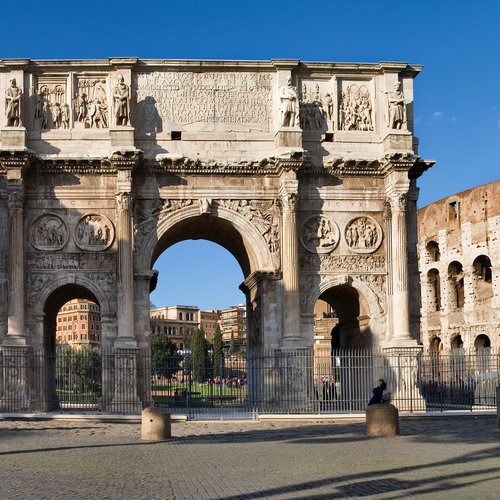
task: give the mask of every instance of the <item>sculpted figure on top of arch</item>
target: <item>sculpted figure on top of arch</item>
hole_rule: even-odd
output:
[[[309,251],[315,253],[330,253],[338,244],[340,237],[339,229],[335,222],[323,216],[317,215],[312,215],[305,220],[302,226],[300,237],[303,246]]]
[[[370,217],[362,216],[350,220],[347,224],[345,230],[345,239],[347,244],[352,251],[356,253],[372,253],[380,246],[382,239],[382,231],[378,223]]]
[[[118,77],[118,82],[114,90],[114,100],[115,110],[116,126],[125,126],[129,125],[130,105],[130,90],[129,85],[125,84],[123,75],[119,74]]]
[[[298,111],[299,105],[297,89],[293,84],[291,78],[288,78],[286,85],[282,86],[279,91],[280,113],[280,125],[284,127],[294,127],[298,126]]]
[[[10,85],[7,89],[5,94],[6,104],[6,112],[7,126],[12,126],[17,127],[22,125],[21,120],[21,103],[22,89],[17,86],[16,78],[10,78]]]
[[[406,105],[404,95],[404,94],[401,90],[401,83],[398,81],[393,84],[393,91],[386,92],[388,96],[388,107],[389,121],[388,126],[392,129],[407,129]]]

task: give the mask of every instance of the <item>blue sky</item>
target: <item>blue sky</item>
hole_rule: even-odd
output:
[[[111,0],[76,2],[56,0],[46,3],[30,1],[9,3],[3,10],[0,34],[0,58],[61,59],[89,59],[119,56],[136,56],[140,58],[207,59],[241,59],[264,60],[287,57],[310,61],[361,62],[402,61],[425,65],[415,84],[415,131],[420,140],[420,156],[437,160],[437,165],[419,180],[421,206],[468,188],[499,179],[500,163],[497,154],[500,142],[500,2],[496,0],[418,0],[412,1],[374,0],[242,1],[202,0],[132,2]],[[151,299],[158,305],[187,303],[206,308],[221,308],[245,300],[237,288],[243,277],[237,263],[229,253],[213,244],[198,241],[180,243],[164,252],[155,265],[160,271],[159,287]],[[187,267],[193,273],[186,276]]]

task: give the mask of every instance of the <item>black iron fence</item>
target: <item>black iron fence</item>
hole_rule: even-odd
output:
[[[60,345],[52,355],[32,348],[4,347],[0,349],[0,412],[36,412],[57,411],[123,413],[139,413],[143,407],[153,405],[170,408],[173,413],[184,414],[190,419],[221,418],[254,418],[265,413],[278,414],[289,413],[318,414],[363,412],[379,379],[385,379],[393,402],[401,411],[422,411],[470,410],[496,407],[496,388],[500,383],[500,353],[491,349],[468,352],[459,350],[447,355],[425,355],[418,351],[338,350],[327,356],[315,356],[310,350],[279,350],[251,353],[245,358],[227,355],[215,362],[209,354],[201,365],[188,354],[166,357],[152,369],[150,352],[138,349],[121,349],[107,350],[95,348],[73,349]]]

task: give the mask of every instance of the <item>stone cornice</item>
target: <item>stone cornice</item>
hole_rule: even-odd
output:
[[[225,162],[196,160],[186,157],[178,157],[166,156],[148,160],[142,162],[141,172],[148,173],[186,175],[240,175],[245,176],[258,175],[276,177],[287,171],[295,171],[299,169],[303,163],[303,152],[295,152],[287,156],[271,157],[253,161]]]
[[[17,170],[23,175],[26,170],[32,162],[34,157],[33,152],[26,150],[14,150],[10,151],[4,150],[0,152],[0,174],[6,175],[8,171]]]
[[[418,160],[410,169],[409,173],[409,177],[412,179],[416,179],[420,177],[423,173],[433,166],[436,162],[435,160]]]
[[[142,151],[136,150],[131,150],[129,151],[118,151],[113,153],[108,159],[109,163],[118,170],[127,170],[132,171],[138,167],[141,161],[143,156]]]
[[[48,159],[38,158],[34,164],[38,174],[75,174],[98,175],[105,175],[116,174],[117,168],[106,158],[101,159],[97,158],[66,158]]]

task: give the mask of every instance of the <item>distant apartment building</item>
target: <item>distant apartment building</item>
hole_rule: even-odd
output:
[[[194,306],[178,305],[168,306],[150,309],[150,315],[151,331],[154,333],[167,335],[180,349],[184,349],[189,343],[192,336],[200,326],[200,312],[198,307]]]
[[[200,327],[205,333],[205,338],[211,342],[218,328],[220,328],[220,322],[221,310],[206,310],[199,312],[200,318]]]
[[[83,299],[73,299],[62,306],[56,318],[57,325],[56,334],[56,343],[69,345],[75,347],[85,345],[100,345],[101,339],[101,315],[99,306],[93,302]]]
[[[239,305],[230,307],[221,311],[220,318],[220,326],[222,334],[223,343],[227,345],[230,343],[232,336],[238,349],[246,344],[246,306],[241,304]]]

